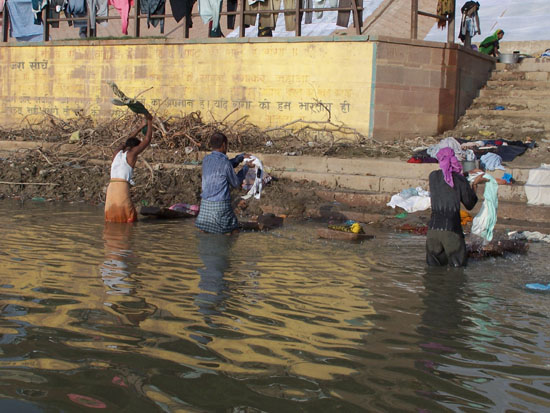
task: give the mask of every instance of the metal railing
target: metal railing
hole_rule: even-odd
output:
[[[362,20],[361,13],[364,7],[357,5],[357,0],[350,0],[350,7],[333,7],[319,8],[303,7],[302,0],[296,0],[296,6],[294,9],[270,10],[245,10],[245,2],[248,0],[239,0],[238,10],[234,11],[220,11],[220,21],[222,16],[238,16],[240,25],[239,32],[239,37],[245,37],[245,25],[244,21],[246,15],[269,15],[293,12],[295,21],[295,36],[301,36],[302,29],[301,25],[303,14],[307,12],[340,11],[349,12],[353,13],[353,24],[356,34],[361,34]],[[92,25],[92,21],[89,11],[86,17],[78,17],[48,18],[48,10],[49,4],[42,11],[43,33],[44,41],[50,41],[50,23],[87,21],[86,34],[87,38],[93,37],[97,32],[95,25]],[[134,5],[131,9],[129,15],[129,20],[134,20],[136,23],[132,35],[134,37],[140,37],[140,19],[147,19],[147,14],[140,13],[140,0],[134,0]],[[7,0],[4,9],[2,21],[2,42],[8,42],[9,38],[9,16]],[[200,16],[199,13],[193,13],[184,17],[184,21],[182,25],[183,31],[183,38],[189,38],[192,19]],[[121,19],[122,18],[118,15],[103,17],[95,17],[95,22],[98,22]],[[156,15],[149,16],[154,19],[161,18],[173,18],[174,14],[168,14]]]

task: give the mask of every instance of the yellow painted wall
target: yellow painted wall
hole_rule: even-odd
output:
[[[47,112],[61,118],[74,116],[74,110],[82,110],[98,119],[119,115],[122,109],[111,104],[112,93],[106,81],[114,81],[129,97],[153,87],[139,98],[150,108],[162,115],[179,115],[200,110],[205,120],[221,120],[236,108],[237,112],[231,115],[235,120],[247,114],[250,121],[262,127],[276,127],[298,119],[323,121],[328,119],[328,108],[333,122],[341,122],[367,135],[370,129],[374,47],[372,43],[361,41],[292,41],[276,42],[228,42],[157,44],[146,43],[122,44],[112,41],[66,44],[11,46],[0,46],[0,124],[11,126],[26,117],[42,116]]]

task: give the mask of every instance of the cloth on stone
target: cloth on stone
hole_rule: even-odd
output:
[[[201,201],[199,214],[195,223],[196,227],[206,232],[213,233],[229,233],[238,228],[239,224],[232,207],[230,200],[220,201],[208,201],[203,199]]]
[[[478,175],[483,174],[484,179],[485,177],[489,181],[485,183],[484,200],[480,210],[473,220],[471,233],[482,237],[485,241],[485,243],[490,242],[493,238],[493,231],[497,220],[498,198],[498,184],[492,176],[486,173],[477,173],[469,176],[469,181],[472,182],[476,179]]]
[[[536,242],[543,242],[550,243],[550,235],[541,233],[537,231],[513,231],[508,233],[509,239],[514,240],[526,240]]]
[[[531,169],[526,183],[524,187],[527,198],[527,203],[534,205],[550,205],[550,164],[541,164],[540,168]]]
[[[429,209],[431,205],[430,194],[429,192],[424,190],[420,187],[416,188],[409,188],[414,190],[412,191],[408,190],[404,190],[399,193],[392,196],[390,202],[386,204],[392,208],[399,207],[410,213],[424,210]]]
[[[494,153],[487,153],[480,157],[480,163],[482,164],[482,168],[487,169],[485,170],[493,171],[497,169],[503,170],[507,169],[500,163],[502,162],[502,158],[498,155]]]
[[[427,154],[433,158],[437,158],[437,154],[440,149],[448,147],[453,149],[455,155],[458,161],[464,160],[465,154],[461,147],[461,145],[454,137],[449,137],[442,140],[437,144],[430,146],[427,150]]]

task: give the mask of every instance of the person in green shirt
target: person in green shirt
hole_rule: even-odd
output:
[[[504,34],[504,30],[498,29],[494,34],[486,38],[480,43],[479,48],[479,52],[497,57],[499,53],[499,42],[502,38]]]

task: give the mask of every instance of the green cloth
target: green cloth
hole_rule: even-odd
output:
[[[498,35],[501,31],[501,29],[498,29],[494,34],[486,38],[480,43],[479,50],[482,53],[489,55],[493,54],[495,50],[496,47],[497,50],[499,46],[499,42]]]
[[[135,99],[130,98],[125,95],[117,86],[114,82],[107,81],[108,85],[112,88],[113,92],[119,99],[113,98],[111,100],[114,105],[121,106],[127,106],[129,109],[138,114],[142,114],[146,115],[150,114],[143,104]]]

